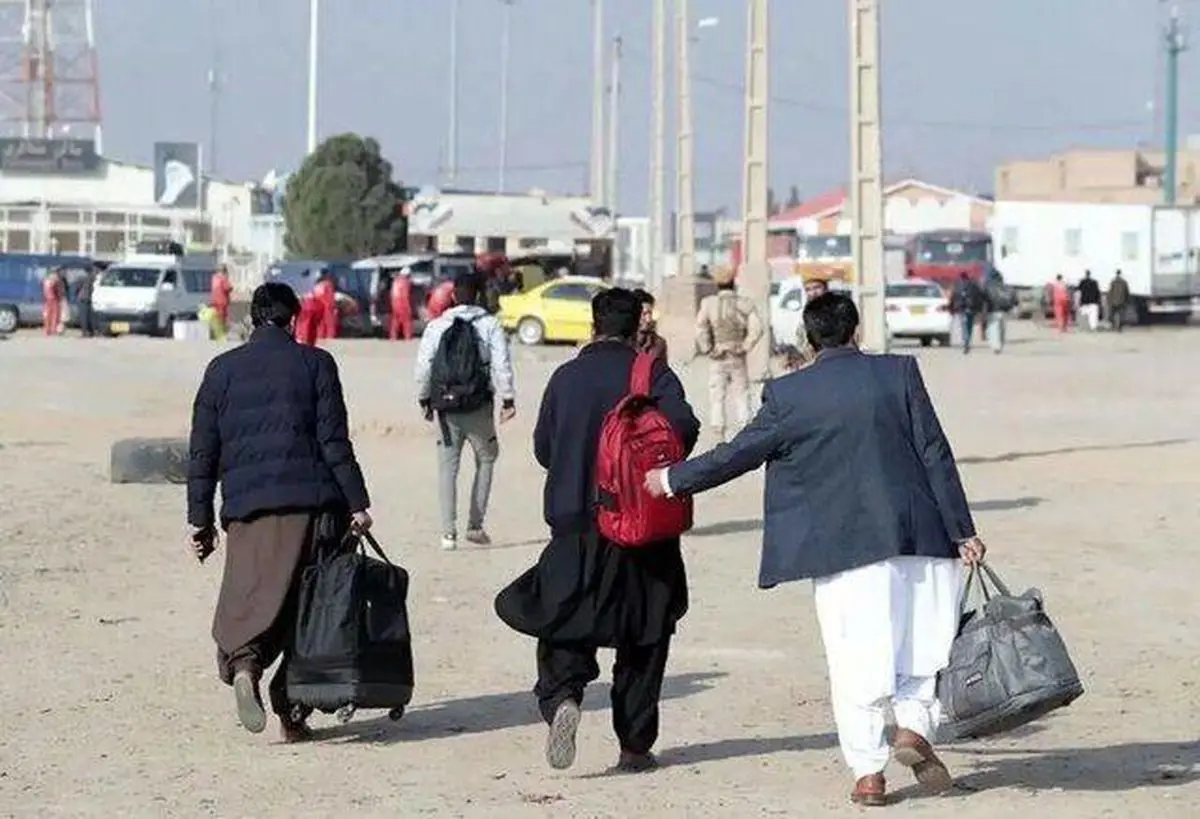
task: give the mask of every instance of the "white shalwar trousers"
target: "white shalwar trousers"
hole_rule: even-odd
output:
[[[891,757],[885,734],[889,706],[898,727],[908,729],[931,741],[940,716],[935,692],[937,673],[947,665],[952,641],[956,635],[964,574],[960,560],[901,556],[814,580],[814,599],[828,666],[832,705],[842,754],[856,779],[883,771]]]

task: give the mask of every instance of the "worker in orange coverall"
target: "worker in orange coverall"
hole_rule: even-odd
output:
[[[220,329],[217,335],[222,336],[228,331],[229,313],[233,290],[232,284],[226,265],[222,264],[217,267],[210,280],[210,302],[220,324]]]
[[[58,335],[63,318],[63,307],[65,300],[65,283],[59,269],[48,271],[43,281],[42,286],[44,300],[43,317],[44,333],[48,336]]]
[[[336,288],[332,274],[326,271],[322,275],[312,290],[320,313],[320,320],[317,335],[317,339],[337,339],[339,331],[339,318],[336,294]]]
[[[388,338],[393,341],[400,339],[410,340],[413,336],[412,284],[409,276],[397,274],[393,279],[390,291],[390,308]]]

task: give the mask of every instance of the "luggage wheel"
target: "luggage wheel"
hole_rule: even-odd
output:
[[[351,721],[356,711],[356,706],[352,704],[348,704],[341,707],[336,711],[335,716],[339,723],[344,725]]]
[[[389,710],[388,717],[391,721],[396,722],[402,719],[406,709],[402,706]]]

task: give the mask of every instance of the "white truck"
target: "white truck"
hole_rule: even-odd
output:
[[[993,212],[992,231],[996,265],[1007,284],[1016,290],[1021,305],[1040,304],[1046,287],[1060,273],[1069,285],[1075,285],[1088,270],[1105,293],[1117,269],[1127,281],[1131,296],[1128,320],[1143,322],[1158,314],[1187,318],[1200,303],[1200,207],[1057,202],[996,201]]]
[[[175,321],[195,320],[201,308],[210,301],[211,279],[216,260],[212,255],[187,256],[177,243],[170,248],[148,248],[127,255],[122,261],[107,268],[95,283],[93,290],[93,312],[99,329],[106,335],[136,334],[171,337]]]

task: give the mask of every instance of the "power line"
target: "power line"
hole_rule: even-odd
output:
[[[971,131],[1040,132],[1074,131],[1079,132],[1121,132],[1145,129],[1145,120],[1118,120],[1103,122],[1079,123],[1027,123],[908,119],[887,117],[887,125],[895,127]],[[770,102],[833,118],[844,118],[849,116],[849,108],[786,95],[771,94]],[[692,78],[695,83],[742,96],[746,93],[744,84],[693,72]],[[648,59],[643,53],[627,50],[626,57],[643,63]]]

